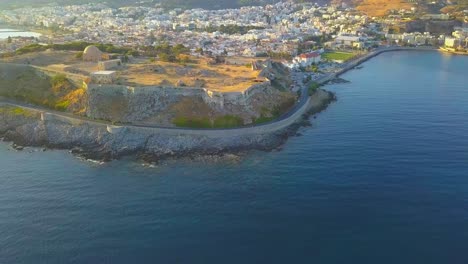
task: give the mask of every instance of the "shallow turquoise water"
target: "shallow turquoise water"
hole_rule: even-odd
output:
[[[253,153],[239,163],[207,163],[173,162],[154,168],[146,168],[133,161],[120,161],[99,166],[81,161],[63,151],[33,152],[15,152],[8,150],[8,144],[0,144],[0,263],[468,263],[468,57],[442,55],[435,52],[395,52],[383,54],[365,63],[363,69],[349,72],[344,75],[352,83],[326,86],[337,93],[338,101],[313,120],[313,127],[301,130],[303,136],[291,138],[281,152]]]

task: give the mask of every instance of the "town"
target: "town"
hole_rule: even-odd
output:
[[[14,9],[0,11],[0,23],[9,27],[40,32],[40,37],[9,37],[0,41],[0,58],[7,63],[31,65],[52,75],[65,74],[78,87],[86,90],[88,100],[96,102],[73,108],[73,101],[81,101],[69,94],[62,94],[60,98],[44,105],[61,110],[66,110],[98,119],[121,123],[187,126],[187,122],[195,126],[212,127],[218,118],[223,125],[227,118],[230,126],[247,125],[270,121],[286,113],[305,92],[310,93],[326,80],[349,67],[349,62],[363,58],[372,51],[388,47],[403,47],[425,49],[439,49],[445,52],[468,54],[468,10],[455,13],[424,13],[416,7],[389,11],[384,16],[374,17],[345,4],[321,6],[313,3],[295,3],[291,1],[283,1],[272,5],[243,7],[236,9],[212,10],[179,8],[168,10],[160,6],[148,7],[138,6],[111,8],[101,3],[80,5]],[[115,93],[132,94],[131,98],[117,98]],[[199,120],[198,116],[209,116],[209,121]],[[113,102],[108,105],[102,103],[103,97]],[[191,101],[183,100],[186,96],[193,97]],[[141,98],[154,98],[148,102]]]
[[[192,9],[188,10],[177,9],[168,10],[158,7],[134,7],[110,8],[103,4],[95,4],[68,6],[57,6],[0,11],[0,23],[21,27],[35,27],[49,30],[50,34],[45,34],[40,38],[1,45],[1,52],[13,51],[31,43],[65,43],[75,41],[112,44],[116,46],[133,47],[137,49],[162,43],[183,44],[191,49],[192,53],[203,51],[207,55],[221,55],[254,57],[265,56],[288,58],[319,46],[334,49],[352,49],[365,50],[382,44],[446,46],[455,49],[466,49],[468,35],[466,27],[468,10],[465,10],[464,20],[450,23],[453,18],[448,14],[426,14],[417,19],[419,23],[430,22],[435,25],[440,22],[441,26],[434,26],[432,32],[424,31],[432,28],[423,26],[410,28],[415,17],[419,15],[417,8],[406,10],[396,10],[383,17],[370,17],[346,5],[338,6],[320,6],[309,3],[298,4],[289,1],[265,6],[244,7],[237,9],[215,10]]]

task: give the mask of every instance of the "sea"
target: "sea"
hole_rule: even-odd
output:
[[[279,152],[250,152],[240,160],[167,161],[156,165],[146,165],[132,158],[101,164],[81,160],[64,151],[28,149],[14,152],[8,143],[0,143],[0,263],[319,263],[399,264],[406,263],[468,264],[468,57],[425,51],[401,51],[382,54],[364,63],[362,69],[352,70],[341,76],[350,83],[328,85],[324,88],[336,93],[338,100],[321,113],[311,117],[312,127],[301,128],[299,136],[291,137]]]
[[[9,37],[40,37],[41,35],[40,33],[24,31],[20,30],[10,29],[0,29],[0,40],[6,39]]]

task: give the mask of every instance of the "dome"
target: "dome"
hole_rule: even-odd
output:
[[[87,47],[86,47],[83,53],[83,60],[86,61],[93,61],[95,62],[101,60],[102,54],[102,52],[95,46],[91,45]]]
[[[91,46],[87,46],[84,51],[84,54],[97,54],[101,52],[96,46],[90,45]]]

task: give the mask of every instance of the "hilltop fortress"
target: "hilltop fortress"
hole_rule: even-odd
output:
[[[291,81],[289,69],[281,64],[270,60],[256,61],[237,58],[216,63],[202,58],[192,59],[190,63],[180,63],[152,62],[147,59],[124,58],[116,57],[100,52],[94,45],[85,49],[80,58],[74,52],[58,52],[52,51],[40,52],[28,57],[27,63],[21,62],[21,55],[5,67],[15,66],[18,72],[29,69],[31,83],[35,83],[34,78],[45,80],[39,90],[43,90],[44,97],[51,98],[56,97],[52,103],[48,101],[47,106],[84,115],[90,118],[124,124],[137,124],[167,126],[174,126],[174,120],[178,118],[191,119],[203,118],[211,122],[224,116],[231,116],[239,120],[239,124],[252,124],[256,119],[274,117],[294,104],[297,94],[290,91]],[[52,93],[65,90],[53,83],[57,76],[63,76],[67,78],[61,82],[68,87],[68,93]],[[14,94],[15,99],[22,97]],[[46,88],[48,82],[51,87]],[[5,93],[6,97],[12,97]]]

